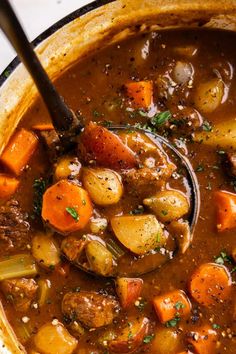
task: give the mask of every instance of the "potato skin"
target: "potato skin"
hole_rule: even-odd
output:
[[[173,220],[177,220],[189,212],[189,203],[187,199],[183,193],[179,191],[175,190],[165,190],[158,192],[155,196],[148,198],[144,199],[143,204],[147,206],[154,212],[158,219],[162,222],[169,222]]]
[[[139,255],[143,255],[157,247],[160,247],[164,245],[166,241],[166,237],[160,224],[154,215],[150,214],[146,215],[128,215],[116,216],[111,219],[111,224],[113,231],[120,242],[128,249],[132,252]]]
[[[123,193],[123,187],[120,175],[114,171],[109,169],[101,168],[83,168],[83,174],[82,179],[84,187],[89,194],[92,200],[95,204],[103,206],[107,206],[118,203]]]
[[[217,109],[221,103],[224,93],[224,84],[222,80],[216,78],[204,83],[202,83],[197,87],[194,100],[196,108],[200,110],[203,113],[210,113]]]
[[[120,310],[120,306],[118,302],[113,297],[100,294],[94,292],[82,291],[78,293],[69,292],[65,295],[62,302],[62,311],[65,316],[70,320],[77,320],[87,327],[92,328],[97,328],[111,324],[114,318],[119,314]]]
[[[101,243],[95,240],[89,242],[86,247],[86,255],[90,265],[91,269],[96,273],[103,276],[107,276],[112,275],[113,269],[113,258],[111,252]]]

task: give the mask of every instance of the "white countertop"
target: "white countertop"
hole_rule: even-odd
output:
[[[32,40],[45,30],[51,26],[51,25],[67,15],[68,14],[92,1],[93,0],[10,0],[11,3],[20,19],[21,23],[27,34],[29,39]],[[6,39],[4,35],[0,29],[0,46],[1,50],[0,61],[0,74],[12,60],[16,55],[9,43]]]

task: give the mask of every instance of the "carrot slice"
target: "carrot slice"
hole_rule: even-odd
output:
[[[94,160],[100,165],[118,170],[123,169],[137,167],[137,161],[134,152],[129,149],[121,140],[118,136],[114,134],[107,129],[92,122],[90,122],[85,128],[83,133],[81,135],[81,142],[79,148],[81,153],[83,157],[86,161]]]
[[[54,130],[54,126],[52,124],[48,123],[43,123],[41,124],[37,124],[33,126],[32,125],[32,130],[41,131],[43,131]]]
[[[0,159],[15,175],[19,176],[26,165],[27,165],[32,155],[36,149],[38,144],[38,140],[37,136],[33,133],[24,129],[21,129],[17,132],[16,132],[4,150],[2,155]]]
[[[141,81],[137,82],[131,82],[126,84],[125,86],[127,90],[127,93],[129,97],[133,102],[133,106],[136,108],[142,108],[146,109],[151,105],[153,98],[153,82],[151,81]]]
[[[0,198],[6,199],[13,195],[16,191],[19,185],[19,181],[15,178],[4,174],[0,174]]]
[[[231,277],[228,271],[224,266],[212,263],[206,263],[197,268],[191,277],[189,285],[189,290],[192,297],[199,303],[205,306],[221,303],[222,301],[227,299],[230,295],[232,282]]]
[[[200,354],[211,354],[215,353],[217,340],[217,333],[207,325],[206,325],[196,330],[198,331],[190,332],[188,335],[187,341],[193,346],[194,350],[195,353]]]
[[[154,298],[153,303],[155,310],[160,321],[162,323],[168,322],[176,317],[182,317],[182,316],[186,317],[190,314],[191,308],[191,304],[186,294],[181,290],[176,290],[171,292]]]
[[[215,192],[215,199],[217,211],[217,227],[218,231],[223,231],[229,229],[236,228],[236,194],[231,193],[224,191],[219,191]]]
[[[49,223],[55,229],[64,234],[79,230],[85,227],[89,220],[92,214],[92,204],[89,197],[87,192],[82,188],[65,180],[61,180],[47,189],[43,196],[42,213],[42,217],[44,221]]]

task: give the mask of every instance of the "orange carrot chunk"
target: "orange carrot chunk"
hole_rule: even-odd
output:
[[[216,332],[207,325],[204,325],[206,326],[200,328],[197,330],[193,332],[188,333],[188,339],[187,337],[188,342],[192,345],[196,354],[213,354],[216,352],[217,336]]]
[[[41,131],[43,131],[54,130],[54,126],[52,124],[48,123],[43,123],[41,124],[37,124],[33,126],[32,125],[32,130]]]
[[[142,108],[147,109],[152,104],[153,98],[153,82],[151,81],[140,81],[138,82],[131,82],[126,84],[125,86],[127,90],[127,93],[128,97],[132,100],[134,108]]]
[[[230,296],[232,282],[230,274],[224,266],[213,263],[206,263],[197,268],[191,277],[189,285],[189,290],[191,295],[196,301],[202,305],[207,306],[220,303],[225,300]]]
[[[19,185],[19,181],[16,178],[8,176],[9,175],[4,174],[0,174],[0,198],[5,199],[6,199],[12,196],[16,191]]]
[[[185,317],[189,316],[191,309],[191,304],[186,294],[181,290],[176,290],[169,293],[155,297],[153,301],[153,304],[157,315],[161,323],[165,323],[177,317]]]
[[[231,193],[224,191],[218,191],[216,192],[215,193],[215,199],[217,211],[217,215],[216,217],[217,223],[217,227],[218,231],[223,231],[229,229],[236,228],[236,194]]]
[[[100,165],[118,170],[123,169],[137,167],[137,161],[134,152],[130,150],[128,146],[125,145],[117,135],[111,132],[107,129],[92,122],[90,122],[85,128],[83,133],[81,134],[81,138],[79,148],[81,154],[86,161],[94,160]]]
[[[43,196],[42,212],[42,216],[43,220],[51,225],[55,229],[64,234],[65,234],[79,230],[85,227],[91,217],[93,208],[88,193],[82,188],[66,180],[61,180],[47,189]]]
[[[32,155],[36,149],[38,144],[38,140],[37,136],[33,133],[24,129],[20,129],[19,131],[15,133],[8,144],[4,150],[2,155],[0,159],[3,163],[5,165],[16,175],[20,175],[23,170],[28,163]]]

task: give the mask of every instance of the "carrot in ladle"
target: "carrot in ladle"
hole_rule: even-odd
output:
[[[42,212],[42,216],[43,220],[59,232],[65,234],[79,230],[85,227],[89,220],[92,214],[92,204],[89,197],[87,192],[82,188],[66,180],[61,180],[47,189],[43,196]]]

